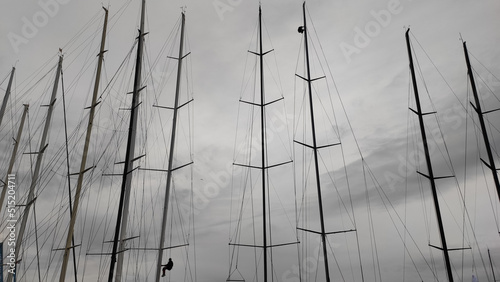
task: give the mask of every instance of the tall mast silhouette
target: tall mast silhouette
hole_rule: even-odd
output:
[[[500,201],[500,184],[497,170],[493,156],[484,118],[484,114],[498,110],[499,109],[483,112],[482,109],[477,91],[474,77],[472,68],[470,63],[468,50],[467,49],[466,42],[463,42],[463,46],[467,68],[475,103],[475,105],[471,104],[478,115],[479,120],[485,146],[488,158],[488,162],[482,159],[482,161],[491,171],[494,182],[499,199]]]
[[[116,282],[121,281],[121,275],[123,263],[123,254],[125,250],[124,246],[126,237],[129,203],[132,178],[132,172],[134,171],[133,164],[138,158],[134,157],[137,122],[137,112],[139,104],[139,97],[140,91],[144,89],[141,79],[142,71],[142,58],[144,38],[144,32],[145,0],[142,0],[140,27],[138,37],[137,54],[135,66],[134,87],[132,95],[132,104],[130,110],[131,111],[129,129],[128,133],[126,154],[122,179],[122,184],[120,194],[119,206],[113,244],[110,269],[108,278],[108,282],[112,282],[116,263],[117,265]]]
[[[428,175],[419,172],[419,174],[427,178],[430,182],[434,205],[436,212],[437,222],[442,246],[438,249],[442,250],[444,258],[448,279],[449,282],[453,282],[453,277],[449,254],[441,213],[439,201],[437,193],[437,188],[435,182],[438,178],[434,176],[429,150],[423,118],[423,116],[430,113],[423,113],[421,107],[413,61],[409,34],[409,28],[405,34],[409,59],[409,63],[417,110],[412,110],[418,117],[425,156],[427,168],[428,168]]]

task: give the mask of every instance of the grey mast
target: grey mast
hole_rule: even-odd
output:
[[[175,96],[174,101],[173,113],[172,130],[170,144],[168,166],[163,211],[162,218],[162,222],[158,252],[157,263],[155,274],[155,281],[159,282],[163,256],[163,252],[166,248],[164,247],[165,235],[167,224],[167,218],[170,196],[172,177],[172,173],[175,168],[173,168],[173,159],[175,144],[176,133],[179,104],[179,98],[181,82],[182,61],[189,53],[187,55],[183,55],[185,19],[185,13],[181,12],[181,29],[179,50],[178,61]]]
[[[6,177],[4,183],[3,182],[4,187],[0,196],[0,212],[1,212],[5,198],[6,192],[8,188],[8,180],[9,176],[12,172],[15,161],[18,148],[21,138],[21,136],[24,125],[26,115],[28,112],[29,106],[28,104],[24,104],[24,109],[21,120],[18,130],[16,138],[14,141],[15,142],[10,161]]]
[[[62,53],[59,58],[54,84],[51,97],[48,105],[48,109],[39,149],[37,153],[37,158],[34,171],[33,176],[29,190],[25,209],[24,210],[21,223],[17,237],[15,252],[16,259],[20,259],[20,250],[22,245],[24,233],[30,210],[31,206],[35,200],[35,188],[38,183],[38,178],[42,164],[42,161],[45,149],[47,148],[48,144],[46,143],[49,129],[54,107],[56,100],[56,96],[62,65],[63,58]],[[8,274],[7,282],[12,282],[13,276],[12,274]]]
[[[12,83],[15,72],[15,67],[12,67],[11,76],[10,74],[9,82],[7,87],[5,96],[4,97],[0,111],[0,126],[1,126],[7,103],[10,96]]]

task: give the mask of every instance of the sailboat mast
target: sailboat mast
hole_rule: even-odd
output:
[[[18,130],[16,138],[14,141],[15,142],[10,161],[7,173],[7,175],[4,182],[4,187],[1,194],[0,199],[0,215],[1,213],[2,207],[4,206],[3,203],[5,199],[6,192],[8,188],[8,180],[9,176],[12,172],[15,161],[18,148],[21,138],[21,136],[25,120],[26,115],[28,112],[29,105],[28,104],[24,104],[24,109],[21,120]]]
[[[83,183],[83,175],[86,170],[85,169],[92,128],[93,119],[94,119],[97,96],[98,92],[103,59],[107,25],[108,17],[108,10],[103,7],[105,11],[105,16],[100,49],[96,76],[94,86],[92,101],[90,108],[89,118],[88,123],[80,168],[78,176],[77,184],[69,228],[66,241],[63,258],[63,262],[59,281],[61,282],[65,281],[66,274],[70,250],[76,246],[71,246],[73,239],[74,227],[78,210],[82,185]]]
[[[12,84],[15,71],[15,67],[12,67],[11,76],[10,74],[9,82],[7,88],[6,93],[4,97],[0,111],[0,127],[5,113],[6,106],[11,92],[11,86]]]
[[[121,277],[121,271],[123,262],[124,242],[126,231],[128,216],[128,210],[132,178],[133,164],[134,160],[135,142],[137,123],[137,110],[139,103],[139,93],[143,88],[141,83],[142,59],[144,35],[144,26],[145,0],[142,0],[140,27],[139,31],[134,84],[131,109],[130,122],[128,134],[126,154],[120,195],[119,206],[111,256],[111,262],[108,281],[112,282],[116,263],[118,264],[117,268],[116,281],[120,281]],[[119,252],[118,249],[118,243],[119,245]],[[117,254],[118,256],[118,263],[117,260]]]
[[[158,250],[157,264],[155,280],[158,282],[160,279],[160,273],[162,264],[164,247],[165,235],[167,224],[167,219],[170,195],[172,181],[173,159],[174,154],[176,133],[178,113],[179,103],[179,97],[180,91],[182,66],[184,39],[185,17],[184,11],[181,14],[181,29],[178,61],[175,96],[174,101],[173,113],[172,130],[170,144],[167,177],[163,210],[162,223],[160,237],[160,242]]]
[[[42,163],[44,152],[48,144],[46,143],[51,120],[54,107],[56,99],[56,95],[61,71],[63,58],[62,53],[59,58],[54,84],[50,100],[48,105],[48,109],[39,149],[37,153],[37,158],[34,171],[33,176],[29,190],[27,200],[17,238],[15,252],[15,257],[17,260],[22,259],[18,256],[21,249],[24,233],[26,226],[29,214],[30,208],[34,201],[35,192],[35,188],[38,183],[38,178],[40,171]],[[11,282],[14,275],[10,274],[8,276],[7,282]]]
[[[315,170],[316,184],[317,188],[319,212],[320,218],[322,247],[324,260],[325,271],[326,281],[330,282],[330,278],[329,269],[327,247],[325,226],[324,219],[324,215],[322,199],[322,195],[319,170],[318,151],[317,143],[316,138],[316,134],[314,114],[313,96],[312,89],[312,82],[310,69],[309,54],[308,46],[306,12],[305,1],[303,4],[303,14],[304,30],[303,32],[304,36],[306,57],[307,75],[308,90],[310,106],[311,124],[313,147]]]
[[[497,281],[495,275],[493,264],[490,253],[490,251],[488,248],[488,255],[491,269],[493,278],[493,281],[495,282]]]
[[[484,112],[482,112],[481,106],[478,95],[477,91],[474,77],[472,69],[469,58],[466,42],[463,42],[463,45],[468,73],[475,102],[475,106],[473,106],[478,115],[479,120],[484,141],[489,162],[489,164],[482,160],[486,165],[491,170],[494,181],[496,188],[497,194],[500,201],[500,184],[498,175],[489,140],[484,119]]]
[[[268,278],[267,269],[268,265],[267,242],[267,224],[266,201],[266,171],[265,154],[266,150],[265,145],[266,140],[265,109],[265,102],[264,79],[263,57],[262,28],[262,14],[261,7],[259,4],[259,49],[260,71],[260,85],[261,103],[260,107],[261,109],[260,113],[261,121],[261,160],[262,182],[262,200],[263,222],[263,248],[264,278],[264,282],[267,282]]]
[[[453,276],[447,245],[441,214],[433,170],[428,146],[423,117],[426,113],[422,113],[418,91],[417,84],[414,67],[409,36],[409,28],[405,34],[409,59],[409,62],[412,80],[417,110],[416,112],[414,111],[418,116],[421,134],[425,155],[426,162],[428,170],[428,175],[426,175],[430,182],[436,214],[438,226],[439,229],[442,247],[440,248],[443,252],[447,273],[448,281],[453,282]]]

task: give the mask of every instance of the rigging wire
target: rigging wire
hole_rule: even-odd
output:
[[[35,241],[37,253],[36,257],[37,261],[37,268],[38,280],[39,282],[41,281],[40,264],[39,248],[38,239],[37,229],[36,212],[36,204],[34,201],[33,206],[33,214],[35,230]]]
[[[468,122],[466,122],[465,125],[465,129],[464,133],[465,137],[464,156],[464,162],[467,163],[467,158],[468,138],[467,139],[469,127]],[[464,167],[464,178],[462,181],[464,184],[463,191],[463,203],[464,207],[466,204],[466,200],[465,202],[468,185],[466,181],[467,169],[465,165]],[[467,74],[466,77],[467,85],[466,90],[467,88],[466,95],[466,100],[470,99],[469,85],[469,81],[467,78]],[[462,225],[465,226],[465,208],[463,211],[462,218],[463,220]],[[465,253],[463,251],[462,253],[462,262],[464,261],[465,257]],[[473,263],[473,268],[475,265],[475,259],[473,255],[472,257]],[[462,238],[462,247],[464,246],[465,242],[464,243],[464,238]],[[466,110],[468,115],[468,113],[469,107],[468,104]],[[463,269],[462,271],[462,278],[463,276]],[[463,268],[463,263],[462,264],[462,270]]]
[[[355,136],[354,136],[355,142],[358,148],[359,153],[361,154],[361,152],[359,148],[359,145]],[[384,194],[386,193],[381,189],[381,186],[378,186],[380,187],[376,190],[380,193],[381,190]],[[352,127],[350,124],[349,120],[348,118],[348,123],[351,129],[351,132],[353,132]],[[363,163],[367,166],[366,161],[363,160]],[[342,98],[341,100],[340,98],[341,104],[343,106]],[[398,213],[396,212],[396,215],[397,213],[399,219],[401,220]],[[403,221],[403,223],[406,230],[406,223],[405,225]],[[342,107],[344,109],[344,113],[345,113],[345,109],[346,108]],[[393,210],[396,211],[396,210],[394,208],[393,206]],[[336,90],[337,88],[334,82]],[[330,74],[331,76],[331,72],[330,70]],[[354,133],[352,134],[354,135]],[[374,177],[373,175],[372,177]],[[346,115],[347,117],[347,114]],[[389,202],[390,204],[390,201]],[[392,207],[392,204],[391,205]],[[387,206],[386,207],[387,209]],[[411,237],[411,234],[410,235]]]
[[[476,245],[479,246],[476,236],[475,230],[471,220],[467,206],[465,204],[465,195],[464,197],[465,189],[464,187],[464,193],[463,193],[457,178],[454,177],[456,185],[459,187],[458,192],[461,199],[464,205],[463,208],[463,217],[462,222],[466,222],[465,218],[467,218],[470,224],[471,228],[471,232],[474,239]],[[448,159],[450,162],[449,164],[447,163],[448,166],[455,175],[454,170],[452,162],[448,152],[448,149],[445,142],[445,148],[447,155]],[[486,271],[486,266],[483,256],[479,248],[478,251],[482,261],[483,267]],[[440,126],[439,117],[436,117],[438,124],[439,131],[441,134],[441,138],[444,140],[441,128]],[[468,236],[469,234],[465,232],[462,232],[464,241],[466,235]],[[462,230],[465,231],[466,226],[462,226]],[[467,106],[466,110],[467,116],[469,112]],[[477,131],[477,126],[473,128]],[[479,144],[478,139],[475,144]],[[483,175],[484,173],[484,167],[480,167],[483,169]],[[488,273],[486,272],[486,277],[488,277]],[[464,105],[459,101],[462,106]],[[467,90],[467,94],[469,95],[469,93]],[[477,133],[475,138],[477,139]],[[462,264],[464,261],[462,258]],[[466,173],[464,173],[465,178]],[[464,186],[466,183],[464,181]],[[448,203],[445,201],[446,205]],[[479,150],[476,151],[479,152]],[[433,64],[435,67],[434,63]],[[463,267],[462,270],[463,272]],[[463,278],[463,273],[462,276]]]
[[[491,71],[479,60],[475,57],[473,53],[469,50],[469,54],[482,66],[487,70],[489,74],[491,74],[499,83],[500,81],[500,79]],[[488,84],[485,84],[488,88],[492,94],[495,94],[488,86]]]
[[[364,282],[364,275],[363,266],[361,260],[361,252],[359,242],[359,237],[356,231],[357,250],[360,267],[361,278]],[[338,97],[339,100],[350,128],[352,134],[354,138],[359,153],[363,159],[358,143],[356,139],[351,125],[343,104],[342,100],[338,94]],[[349,193],[349,199],[351,207],[351,211],[353,214],[353,222],[356,229],[356,222],[354,214],[354,210],[353,206],[352,197],[349,181],[347,181],[347,186]],[[334,79],[330,68],[328,64],[326,64],[329,74],[334,86],[335,90],[339,93],[337,86]],[[345,160],[344,150],[342,148],[341,153],[344,166],[344,173],[347,177],[347,172]],[[318,45],[320,50],[323,57],[325,57],[325,55],[321,42],[318,41]],[[338,127],[334,127],[338,139],[340,140],[340,133]],[[334,109],[333,104],[332,97],[333,96],[329,95],[330,103],[331,108]],[[319,65],[324,74],[326,72],[320,60]],[[318,37],[316,29],[313,21],[312,23],[313,29],[317,37]],[[313,48],[317,54],[316,46],[313,41]],[[339,124],[337,123],[333,123],[327,114],[330,124]],[[328,82],[326,85],[328,93],[330,93]],[[334,111],[333,116],[335,120],[337,119]]]
[[[66,160],[67,172],[68,194],[69,205],[69,209],[70,219],[73,215],[72,214],[73,210],[72,203],[71,188],[70,173],[71,175],[70,168],[70,162],[68,144],[67,120],[65,95],[64,78],[63,72],[61,69],[61,83],[63,106],[64,131],[65,135]],[[77,273],[76,260],[75,249],[71,250],[73,257],[74,269],[75,281],[78,281],[77,277]],[[72,236],[72,243],[75,247],[74,240],[74,236]],[[36,231],[36,226],[35,229]]]

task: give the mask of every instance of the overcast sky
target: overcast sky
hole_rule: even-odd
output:
[[[490,248],[493,260],[500,264],[500,244],[498,240],[498,198],[493,189],[490,172],[480,163],[478,154],[486,160],[482,141],[473,137],[477,128],[466,113],[468,86],[461,37],[466,41],[477,73],[485,110],[500,108],[500,49],[500,1],[423,1],[395,0],[346,1],[312,0],[306,3],[313,25],[309,32],[321,42],[314,49],[325,55],[331,74],[335,80],[338,94],[330,81],[329,88],[334,96],[340,95],[349,119],[348,124],[336,97],[332,99],[338,117],[335,124],[342,136],[354,210],[360,242],[358,247],[355,235],[329,236],[330,247],[337,252],[338,267],[331,255],[331,276],[339,279],[339,267],[346,281],[361,281],[357,254],[359,246],[366,279],[370,281],[445,281],[441,252],[429,249],[428,244],[440,245],[427,180],[417,177],[413,151],[420,152],[421,143],[409,145],[410,159],[407,164],[407,141],[419,136],[409,107],[413,105],[404,32],[410,26],[414,46],[425,83],[419,82],[425,112],[437,111],[447,146],[443,145],[432,118],[426,119],[429,135],[438,139],[433,153],[436,175],[450,175],[452,165],[457,181],[440,182],[450,249],[463,246],[461,229],[463,212],[458,190],[467,187],[468,215],[481,251],[465,252],[463,280],[468,282],[473,273],[482,281],[490,281],[482,267],[487,260],[486,248]],[[231,201],[231,164],[239,158],[232,154],[248,143],[241,139],[247,120],[237,117],[249,109],[239,104],[243,78],[252,66],[247,50],[254,48],[259,1],[227,0],[177,1],[147,1],[146,73],[152,74],[141,106],[172,103],[174,64],[162,70],[166,56],[177,56],[177,41],[169,45],[156,65],[155,58],[179,22],[181,7],[185,6],[186,18],[189,85],[181,100],[185,102],[194,97],[194,106],[182,122],[181,126],[194,125],[194,146],[181,140],[176,159],[176,166],[189,162],[188,149],[194,148],[193,187],[204,194],[205,200],[195,204],[196,264],[198,281],[224,281],[228,276],[230,255],[228,244],[235,225],[229,223],[239,203]],[[103,156],[94,155],[89,162],[99,163],[99,173],[120,173],[120,168],[111,164],[123,160],[127,114],[118,109],[129,107],[131,84],[112,79],[115,74],[124,81],[130,78],[135,51],[127,58],[137,34],[140,1],[108,1],[44,0],[27,3],[7,0],[0,12],[0,77],[2,96],[12,67],[16,67],[14,90],[1,129],[1,168],[6,170],[23,103],[30,103],[30,133],[33,137],[31,146],[24,140],[16,167],[21,192],[29,186],[30,159],[21,153],[37,150],[46,108],[39,106],[48,102],[59,47],[64,53],[63,71],[68,111],[68,131],[77,133],[72,137],[71,168],[78,170],[82,134],[86,121],[75,131],[87,113],[82,111],[89,103],[103,16],[102,5],[109,7],[110,15],[102,89],[110,83],[103,97],[94,147]],[[296,70],[302,75],[302,41],[297,29],[302,23],[302,1],[261,1],[265,26],[265,48],[273,50],[269,70],[279,72],[280,90],[272,94],[273,86],[268,87],[269,98],[284,95],[284,103],[270,110],[269,118],[274,120],[276,140],[297,138],[279,126],[286,123],[291,131],[296,125],[293,118]],[[67,221],[67,207],[60,212],[55,208],[67,204],[66,169],[65,158],[60,150],[64,142],[61,96],[60,92],[44,164],[52,168],[43,174],[43,185],[36,208],[41,214]],[[101,215],[102,225],[112,226],[120,180],[98,180],[93,176],[85,197],[86,210],[89,218]],[[94,236],[92,243],[83,243],[79,264],[88,281],[107,277],[98,260],[86,258],[85,252],[100,250],[102,240],[110,240],[112,228],[89,230],[81,218],[79,242]],[[162,155],[168,146],[156,147],[167,134],[156,126],[141,130],[137,154]],[[272,173],[284,209],[293,217],[293,193],[285,188],[294,173],[291,166]],[[292,274],[298,259],[291,259],[296,250],[293,246],[290,251],[275,251],[277,281],[296,281]],[[348,215],[353,216],[349,206],[342,215],[334,199],[325,209],[329,229],[342,228]],[[290,140],[284,142],[288,149],[278,149],[281,142],[270,141],[270,163],[290,160]],[[493,146],[498,160],[500,113],[488,114]],[[295,226],[276,224],[277,243],[295,238]],[[60,248],[59,238],[43,246],[53,269],[60,268],[60,253],[50,252],[50,243]],[[67,227],[56,228],[48,222],[43,237],[63,238]],[[143,112],[141,126],[156,116],[168,123],[171,119],[150,109]],[[163,157],[148,156],[141,166],[167,167]],[[22,267],[28,274],[25,281],[35,281],[36,260],[32,259]],[[150,217],[157,236],[160,208],[151,208],[145,217]],[[323,170],[325,197],[336,196],[333,185]],[[318,273],[318,281],[322,281],[322,263],[312,254],[314,268],[305,274]],[[457,280],[461,279],[461,252],[452,255]],[[182,259],[178,259],[171,281],[181,281]],[[239,265],[248,281],[254,281],[253,266]],[[131,224],[133,231],[142,230],[141,217],[134,214]],[[148,185],[159,191],[164,184],[164,178],[154,178]],[[161,195],[146,191],[154,205],[163,205]],[[92,207],[99,197],[109,199],[108,206]],[[367,167],[363,168],[353,137],[354,133]],[[311,253],[318,247],[315,235],[309,235]],[[407,216],[407,235],[396,213]],[[374,263],[372,240],[376,240],[379,264]],[[187,184],[190,176],[177,176],[176,185]],[[58,270],[43,271],[49,273],[41,280],[52,281]],[[147,266],[140,275],[147,273],[148,281],[153,279],[152,266]],[[427,265],[434,260],[437,266],[436,279]],[[287,222],[278,209],[274,223]],[[156,91],[165,76],[170,80],[162,91]],[[468,226],[466,242],[476,244]],[[31,239],[29,252],[33,257],[35,241]],[[311,254],[303,254],[299,261],[306,263]],[[124,60],[127,71],[116,72]],[[408,253],[404,251],[402,237],[406,238]],[[345,178],[339,176],[337,185],[345,184]],[[182,131],[180,139],[190,135],[190,131]],[[327,170],[339,172],[336,163]],[[318,209],[311,199],[310,211]],[[346,200],[346,190],[337,191]],[[451,154],[451,165],[443,156]],[[180,188],[178,198],[188,192]],[[140,185],[145,176],[136,176]],[[323,155],[327,159],[339,151]],[[362,178],[372,172],[378,183],[369,176]],[[311,222],[311,228],[317,227],[318,222]],[[334,132],[323,127],[322,132]],[[414,241],[423,252],[417,251]]]

